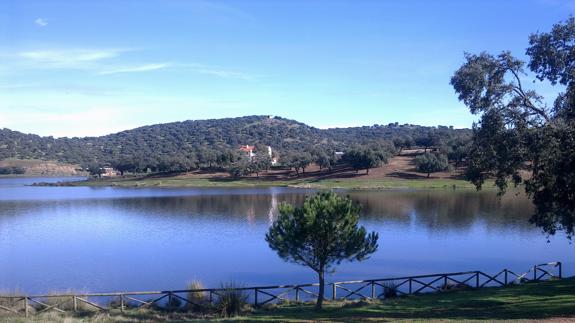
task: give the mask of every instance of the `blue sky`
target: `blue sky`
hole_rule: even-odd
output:
[[[549,30],[553,24],[565,19],[575,10],[575,0],[476,1],[406,0],[402,1],[240,0],[221,1],[203,0],[2,0],[0,7],[0,127],[41,135],[70,136],[101,135],[149,124],[196,119],[231,117],[257,114],[278,115],[321,127],[385,124],[392,122],[469,127],[476,118],[458,101],[449,82],[451,75],[462,64],[464,51],[478,53],[485,50],[494,54],[506,49],[523,58],[529,33]],[[544,84],[534,84],[541,94],[551,96],[556,90]]]

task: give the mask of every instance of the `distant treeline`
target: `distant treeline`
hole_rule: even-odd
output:
[[[8,166],[6,167],[0,167],[0,175],[23,174],[25,174],[26,170],[22,167],[16,166]]]
[[[146,126],[100,137],[68,138],[43,137],[31,134],[25,134],[7,129],[0,129],[0,160],[10,158],[52,160],[81,165],[94,171],[104,166],[111,166],[123,172],[179,172],[202,168],[222,168],[238,175],[255,172],[268,167],[270,163],[267,146],[272,147],[274,157],[281,164],[304,172],[307,165],[314,161],[322,167],[329,168],[341,158],[360,169],[369,169],[391,156],[411,147],[432,148],[445,154],[454,162],[462,162],[472,134],[470,129],[455,129],[443,126],[431,127],[393,123],[386,125],[328,129],[319,129],[291,120],[278,117],[256,116],[179,122]],[[256,156],[249,161],[239,149],[240,145],[256,145]],[[335,152],[345,152],[345,157]]]

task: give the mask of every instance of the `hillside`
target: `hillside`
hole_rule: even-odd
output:
[[[144,163],[150,159],[159,159],[164,157],[189,159],[199,162],[217,158],[211,155],[237,151],[239,145],[268,145],[281,154],[291,151],[310,151],[318,147],[327,151],[344,150],[355,145],[382,144],[392,145],[395,138],[415,138],[433,133],[444,138],[463,137],[470,137],[470,129],[453,129],[446,127],[430,127],[394,124],[330,129],[318,129],[299,122],[278,117],[257,116],[176,122],[146,126],[100,137],[68,138],[43,137],[32,134],[27,134],[7,129],[0,129],[0,161],[7,158],[49,160],[73,164],[108,163],[124,158],[138,158]]]
[[[79,170],[79,165],[75,165],[52,161],[28,159],[24,160],[16,159],[6,159],[4,160],[0,160],[0,175],[15,175],[25,174],[27,176],[84,176],[88,175],[87,172],[83,172]],[[18,172],[13,172],[6,174],[8,172],[2,170],[11,169],[22,169],[22,171],[18,174]]]

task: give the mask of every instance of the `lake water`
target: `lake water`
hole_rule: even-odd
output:
[[[180,289],[190,280],[201,280],[206,286],[217,287],[220,282],[232,280],[247,285],[278,284],[315,282],[316,276],[307,268],[283,262],[268,247],[263,237],[275,216],[279,202],[301,203],[306,195],[314,191],[285,188],[227,189],[107,188],[71,187],[35,187],[26,185],[40,181],[57,181],[62,179],[1,178],[0,183],[0,289],[36,293],[70,289],[93,292]],[[564,236],[551,237],[549,244],[546,237],[527,221],[534,207],[524,196],[507,195],[500,201],[493,192],[451,191],[366,191],[362,192],[344,192],[363,205],[362,225],[380,234],[379,250],[367,261],[360,263],[344,263],[327,279],[331,281],[376,278],[404,275],[475,270],[493,273],[505,268],[520,272],[528,270],[531,265],[551,261],[563,261],[565,275],[575,275],[575,245],[570,245]]]

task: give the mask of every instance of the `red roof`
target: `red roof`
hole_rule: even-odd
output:
[[[246,145],[242,145],[239,149],[245,152],[253,152],[251,151],[255,150],[255,146]]]

